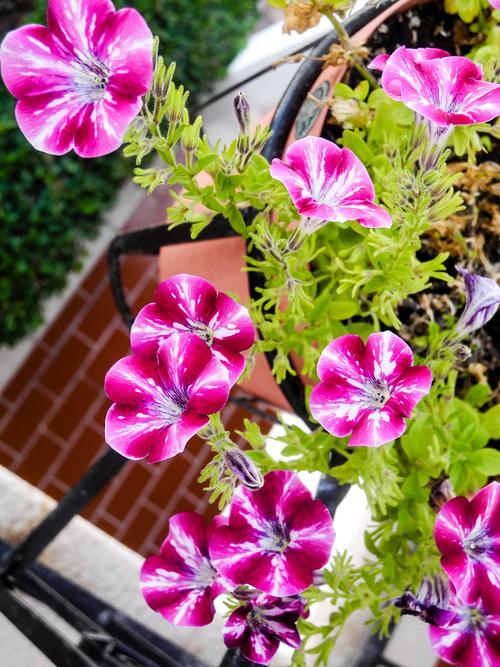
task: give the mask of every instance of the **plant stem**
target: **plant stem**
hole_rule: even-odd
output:
[[[346,53],[346,57],[350,55],[352,64],[353,66],[358,72],[370,85],[374,89],[378,89],[378,84],[376,80],[364,66],[360,60],[355,54],[350,41],[350,37],[338,17],[332,12],[323,8],[322,13],[329,19],[337,33],[341,45]]]

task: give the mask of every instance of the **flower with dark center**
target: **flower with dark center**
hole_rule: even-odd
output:
[[[228,648],[240,648],[244,657],[258,664],[267,665],[273,657],[278,649],[280,642],[297,649],[300,647],[301,640],[295,624],[304,611],[304,602],[299,596],[289,597],[275,597],[254,591],[242,604],[232,612],[227,621],[224,630],[224,642]]]
[[[147,557],[141,569],[141,591],[148,605],[173,624],[180,626],[200,626],[209,624],[213,619],[215,611],[213,602],[216,597],[227,590],[227,584],[218,574],[212,565],[208,553],[208,540],[215,527],[223,521],[221,517],[216,517],[207,530],[202,516],[192,512],[184,512],[169,518],[169,534],[161,546],[160,554]]]
[[[7,34],[0,48],[1,75],[7,88],[17,99],[16,118],[21,130],[31,144],[38,150],[57,155],[65,154],[73,148],[79,156],[89,158],[107,154],[119,148],[128,125],[138,114],[142,105],[142,97],[148,90],[152,79],[153,69],[152,59],[153,37],[143,18],[136,10],[128,8],[116,12],[112,0],[48,0],[47,27],[40,25],[26,25]]]
[[[208,423],[208,415],[219,411],[227,402],[230,386],[227,370],[212,354],[209,347],[195,334],[172,334],[158,346],[157,359],[153,360],[130,356],[119,360],[108,372],[105,379],[105,392],[114,403],[107,413],[105,427],[105,439],[110,446],[129,459],[145,459],[150,463],[170,458],[184,449],[188,440]]]
[[[369,335],[365,346],[360,336],[349,334],[332,341],[321,354],[317,369],[320,383],[314,387],[310,397],[311,413],[327,431],[338,437],[350,435],[349,446],[380,446],[400,436],[406,428],[404,419],[410,417],[413,409],[419,400],[429,391],[432,379],[430,369],[424,366],[413,366],[413,356],[410,348],[402,339],[389,331]]]
[[[457,497],[450,500],[444,505],[437,516],[434,531],[436,544],[442,555],[441,564],[454,586],[458,595],[467,603],[473,603],[478,595],[496,596],[500,599],[500,483],[494,481],[479,491],[470,501],[463,497]]]
[[[255,331],[247,309],[225,294],[216,290],[208,281],[200,277],[186,274],[178,274],[159,284],[155,293],[155,301],[143,307],[135,319],[131,332],[131,346],[134,353],[145,359],[154,358],[160,342],[175,333],[187,332],[195,334],[209,346],[213,354],[227,369],[232,385],[238,380],[245,366],[245,359],[242,353],[254,343]]]
[[[294,595],[303,591],[312,583],[314,572],[328,563],[334,539],[334,532],[331,517],[326,507],[321,501],[313,499],[311,494],[295,473],[280,470],[265,474],[263,487],[255,492],[242,486],[237,489],[231,502],[228,525],[218,528],[212,536],[209,546],[211,558],[218,571],[234,585],[247,584],[271,595]]]

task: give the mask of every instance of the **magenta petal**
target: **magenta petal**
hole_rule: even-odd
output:
[[[230,389],[229,378],[227,370],[217,358],[213,357],[199,373],[196,379],[190,387],[190,397],[187,405],[188,409],[203,414],[211,414],[222,409],[227,402]]]
[[[97,52],[98,41],[101,35],[101,26],[109,15],[115,11],[113,3],[109,0],[48,0],[47,19],[49,30],[61,43],[66,50],[72,54],[85,53],[90,49],[95,53]]]
[[[398,381],[403,372],[411,367],[413,362],[413,355],[411,349],[401,338],[389,331],[374,333],[369,335],[366,343],[365,366],[371,377],[375,379],[385,379],[390,383]]]
[[[462,550],[462,543],[469,533],[472,527],[473,518],[471,517],[470,505],[466,498],[459,496],[448,501],[441,509],[436,519],[434,530],[434,535],[437,547],[444,556],[450,556]]]
[[[161,310],[167,324],[171,326],[175,323],[183,326],[198,322],[207,323],[214,314],[217,293],[214,287],[205,279],[187,274],[178,274],[158,285],[155,294],[155,300]]]
[[[387,228],[392,226],[392,219],[389,213],[383,208],[369,201],[356,202],[352,201],[347,204],[338,206],[336,210],[338,214],[335,218],[339,221],[355,220],[361,225],[367,228]]]
[[[164,318],[163,313],[159,308],[156,303],[150,303],[143,307],[139,312],[133,323],[130,336],[132,352],[144,358],[154,358],[158,349],[158,345],[172,333],[180,333],[183,331],[189,332],[188,327],[176,326],[172,323]]]
[[[158,438],[151,448],[146,461],[151,464],[168,459],[183,451],[188,441],[197,433],[208,424],[209,420],[205,415],[201,415],[190,412],[184,412],[180,419],[166,428],[162,438]]]
[[[364,368],[364,359],[365,347],[362,340],[359,336],[352,334],[347,334],[336,339],[329,343],[321,354],[317,369],[318,375],[322,382],[330,383],[334,383],[340,379],[345,381],[355,387],[360,383],[364,384],[367,378]]]
[[[24,97],[18,101],[15,112],[18,125],[27,140],[38,150],[55,155],[63,155],[73,148],[75,135],[80,125],[84,111],[80,98],[75,93],[66,93],[55,92]]]
[[[422,88],[425,82],[423,80],[418,69],[418,64],[425,61],[443,58],[449,55],[447,52],[439,49],[427,48],[409,49],[403,46],[397,49],[386,62],[381,79],[381,81],[384,91],[390,96],[397,100],[401,100],[401,89],[403,84],[416,89]]]
[[[197,335],[186,333],[181,335],[173,334],[161,342],[157,355],[160,363],[159,372],[165,385],[188,389],[204,371],[208,363],[212,361],[212,354],[209,348]]]
[[[108,445],[127,458],[135,460],[146,458],[151,450],[162,443],[167,436],[168,428],[164,420],[144,406],[131,406],[115,404],[108,410],[105,421],[105,440]]]
[[[349,441],[349,446],[360,446],[377,447],[392,441],[401,436],[405,430],[406,426],[404,419],[393,411],[388,404],[385,407],[369,411],[364,414],[358,422]]]
[[[453,664],[461,664],[461,659],[468,648],[470,643],[473,642],[472,635],[464,632],[456,626],[448,627],[429,626],[429,635],[433,650],[437,653],[438,656],[444,660]],[[484,667],[479,663],[476,667]]]
[[[140,359],[134,356],[128,356],[117,361],[108,372],[105,377],[104,388],[109,399],[114,402],[132,405],[140,405],[161,400],[164,392],[160,382],[156,364],[151,361]]]
[[[383,71],[390,57],[390,54],[380,54],[371,61],[368,66],[370,69],[374,69],[379,71]]]
[[[424,396],[428,394],[432,383],[432,374],[429,368],[424,366],[414,366],[403,371],[397,383],[393,386],[391,398],[389,402],[392,408],[397,408],[405,417],[409,418],[415,406]]]
[[[473,603],[477,599],[480,589],[481,564],[468,557],[465,552],[461,551],[441,558],[441,565],[456,589],[456,593],[464,602]]]
[[[68,92],[68,83],[72,81],[74,70],[67,55],[45,26],[31,24],[7,33],[1,45],[0,52],[0,58],[2,79],[10,93],[18,98],[33,95],[39,96],[43,94],[52,93],[51,100],[58,96],[62,96]]]
[[[208,559],[206,540],[205,524],[202,517],[192,512],[185,512],[173,516],[169,522],[169,533],[162,546],[160,556],[152,556],[146,559],[141,570],[141,591],[148,605],[175,625],[201,626],[210,623],[214,615],[213,601],[218,593],[215,588],[217,576]]]
[[[481,526],[486,531],[491,535],[500,538],[500,482],[494,481],[489,484],[477,492],[470,503],[471,514],[477,517],[476,520]]]
[[[238,381],[245,368],[246,362],[245,357],[241,354],[228,349],[216,342],[213,345],[211,349],[214,356],[227,369],[230,385],[233,386]]]
[[[344,437],[352,433],[355,426],[368,409],[362,392],[358,389],[350,386],[344,382],[334,384],[320,383],[314,387],[310,396],[310,409],[313,416],[328,432],[337,437]]]
[[[207,325],[214,331],[215,341],[235,351],[242,351],[247,349],[254,343],[255,337],[255,330],[247,309],[225,294],[220,292],[217,296],[215,307],[215,313]]]
[[[80,125],[75,135],[75,151],[80,157],[91,158],[108,154],[118,149],[122,144],[124,135],[131,121],[140,111],[143,101],[137,97],[132,98],[126,97],[109,86],[105,98],[97,102],[86,105],[82,114]]]
[[[105,25],[101,28],[101,36],[97,45],[99,56],[111,68],[110,86],[124,95],[136,98],[143,95],[148,91],[152,77],[153,71],[152,53],[153,49],[153,37],[151,31],[142,16],[134,9],[126,8],[108,15]]]
[[[242,644],[243,638],[247,629],[247,612],[245,607],[239,607],[233,611],[227,620],[223,632],[223,636],[226,647],[231,648],[237,648]]]
[[[257,628],[253,632],[248,634],[241,648],[242,653],[245,658],[258,664],[267,665],[274,656],[278,649],[279,645],[279,640],[275,637],[264,630]]]

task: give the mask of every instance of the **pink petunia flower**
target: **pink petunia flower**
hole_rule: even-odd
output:
[[[304,602],[300,597],[275,597],[265,594],[257,593],[244,604],[233,611],[227,620],[224,630],[224,641],[227,647],[233,649],[240,648],[243,656],[249,660],[258,664],[267,665],[275,654],[281,642],[294,648],[300,648],[301,640],[296,627],[297,620],[303,614]]]
[[[133,352],[144,358],[154,357],[159,343],[173,333],[188,332],[195,334],[209,346],[214,354],[228,370],[231,384],[237,381],[245,366],[245,359],[241,352],[247,349],[254,343],[255,332],[248,310],[222,292],[217,292],[213,285],[203,278],[186,274],[178,274],[159,284],[155,293],[155,301],[142,308],[134,322],[131,332],[131,345]]]
[[[471,273],[460,267],[457,267],[458,272],[463,276],[466,293],[466,305],[455,327],[455,331],[458,337],[462,337],[466,336],[485,325],[496,313],[500,304],[500,288],[496,282],[492,279],[481,276]]]
[[[131,356],[120,359],[108,372],[105,379],[105,392],[113,403],[107,414],[105,425],[105,439],[110,446],[129,459],[146,459],[149,464],[170,458],[183,450],[188,440],[209,422],[208,414],[218,412],[227,402],[230,386],[227,370],[211,353],[207,345],[194,334],[172,335],[159,345],[157,360],[146,360]]]
[[[119,148],[128,125],[141,109],[141,97],[149,90],[153,69],[152,60],[153,36],[141,15],[133,9],[123,9],[117,12],[111,0],[48,0],[47,27],[33,24],[24,26],[7,34],[0,48],[1,73],[5,84],[12,95],[17,98],[16,116],[20,129],[28,140],[36,149],[55,155],[62,155],[73,149],[79,156],[87,158],[104,155]]]
[[[411,109],[434,124],[445,128],[456,125],[464,125],[490,121],[500,114],[500,85],[483,81],[481,68],[466,57],[452,56],[440,49],[428,48],[410,49],[403,46],[399,48],[391,55],[384,54],[376,57],[369,66],[382,71],[381,84],[386,93],[395,100],[401,101]]]
[[[321,382],[313,388],[310,398],[310,407],[312,415],[327,431],[338,437],[351,436],[349,445],[377,447],[393,440],[401,435],[406,427],[404,418],[410,418],[413,409],[420,399],[429,392],[432,379],[431,370],[424,366],[413,366],[413,353],[404,341],[393,333],[387,331],[370,335],[365,346],[360,336],[348,334],[334,340],[323,350],[318,363],[317,371]]]
[[[437,516],[434,532],[437,546],[442,555],[441,564],[455,588],[458,595],[467,603],[473,603],[478,595],[500,598],[500,483],[494,481],[479,491],[470,502],[465,497],[457,497],[450,500],[444,505]]]
[[[227,585],[212,566],[208,553],[208,540],[215,527],[223,520],[217,516],[207,529],[202,516],[192,512],[184,512],[175,515],[169,519],[169,532],[160,549],[160,555],[154,555],[146,558],[141,569],[141,591],[147,604],[175,626],[202,626],[211,623],[215,614],[214,601],[216,597],[227,590]]]
[[[334,532],[331,517],[326,507],[321,501],[313,499],[311,494],[296,474],[288,471],[274,471],[264,476],[264,486],[255,492],[240,486],[236,491],[231,502],[228,525],[220,527],[214,532],[209,544],[210,555],[217,570],[234,585],[249,584],[270,595],[279,596],[295,595],[306,589],[312,583],[314,571],[324,566],[329,559],[334,539]]]
[[[271,176],[284,184],[300,214],[305,217],[299,224],[299,229],[304,235],[311,234],[329,221],[342,222],[355,220],[364,227],[390,227],[392,223],[391,217],[387,211],[374,203],[375,195],[373,184],[363,164],[349,148],[341,149],[333,143],[325,139],[311,136],[296,141],[286,150],[285,161],[274,158],[270,168]]]
[[[487,600],[479,598],[474,603],[469,605],[452,595],[448,608],[450,612],[454,612],[455,616],[452,621],[440,627],[430,626],[429,633],[432,646],[435,651],[445,662],[463,667],[497,667],[500,663],[500,596]]]

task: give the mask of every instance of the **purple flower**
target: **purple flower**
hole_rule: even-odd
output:
[[[444,505],[437,516],[434,532],[437,546],[442,555],[441,564],[455,588],[457,593],[465,602],[472,603],[479,595],[500,598],[500,483],[492,482],[477,493],[471,501],[463,497],[457,497],[450,500]]]
[[[392,601],[395,606],[401,609],[402,615],[409,615],[418,616],[422,620],[430,624],[439,626],[447,624],[454,619],[455,613],[448,611],[450,593],[448,583],[442,576],[436,576],[432,579],[428,578],[424,579],[416,595],[409,591],[405,591],[402,596]]]
[[[201,626],[209,624],[213,619],[215,611],[213,602],[216,597],[227,590],[227,585],[212,566],[208,553],[208,541],[213,530],[221,521],[222,517],[216,517],[207,530],[202,516],[192,512],[185,512],[174,515],[169,522],[169,532],[160,549],[160,555],[148,556],[141,569],[141,591],[148,605],[176,626]]]
[[[413,353],[404,341],[393,333],[387,331],[370,335],[365,346],[360,336],[349,334],[332,341],[323,351],[318,362],[317,372],[321,382],[313,388],[310,399],[311,413],[327,431],[338,437],[350,436],[349,446],[380,446],[400,436],[406,428],[404,418],[410,418],[413,409],[420,399],[429,392],[432,379],[431,370],[424,366],[413,366]]]
[[[384,54],[375,58],[369,66],[382,71],[381,82],[384,91],[393,99],[401,101],[411,109],[436,125],[444,127],[471,124],[490,121],[499,114],[500,104],[500,85],[483,81],[481,68],[466,57],[451,56],[445,51],[432,48],[409,49],[403,46],[399,48],[391,55]]]
[[[449,611],[455,613],[452,621],[440,627],[430,626],[429,633],[432,646],[438,655],[446,662],[464,667],[497,667],[500,663],[500,596],[487,600],[479,598],[474,603],[469,605],[460,600],[457,596],[452,596],[449,605]]]
[[[351,150],[347,148],[341,149],[333,143],[325,139],[311,136],[296,141],[286,150],[285,161],[275,158],[270,167],[271,175],[284,184],[300,214],[307,218],[300,223],[303,234],[309,234],[330,221],[343,222],[355,220],[365,227],[390,227],[392,223],[389,213],[374,203],[375,193],[372,182],[364,166]]]
[[[140,311],[132,327],[131,336],[131,345],[133,352],[144,358],[150,358],[155,356],[159,343],[173,333],[189,332],[198,336],[211,348],[213,353],[228,370],[231,384],[237,381],[245,366],[245,359],[241,353],[253,344],[255,336],[254,328],[247,310],[225,294],[217,291],[210,283],[203,278],[186,274],[178,274],[159,284],[155,294],[155,302],[147,305]]]
[[[159,345],[156,360],[146,360],[131,356],[120,359],[108,372],[105,379],[105,392],[114,403],[107,413],[105,427],[105,440],[113,448],[129,459],[147,459],[149,464],[170,458],[184,449],[187,441],[209,422],[207,415],[218,411],[227,403],[230,387],[227,371],[211,353],[207,345],[193,334],[172,335]]]
[[[334,539],[334,532],[331,517],[326,507],[321,501],[313,499],[311,494],[296,474],[288,471],[274,471],[264,476],[264,486],[255,492],[242,487],[237,489],[231,502],[228,525],[218,528],[214,533],[209,545],[211,558],[219,573],[235,585],[248,584],[270,595],[281,596],[294,595],[304,590],[311,584],[314,571],[324,566],[329,559]]]
[[[0,48],[1,73],[6,87],[17,98],[16,117],[21,130],[31,144],[38,150],[57,155],[65,154],[73,148],[79,156],[88,158],[108,154],[120,146],[129,123],[140,111],[142,103],[141,96],[148,91],[152,77],[152,59],[153,37],[145,21],[137,11],[127,8],[116,12],[112,0],[48,0],[47,28],[41,25],[27,25],[7,34]]]
[[[465,285],[466,295],[466,305],[456,325],[455,330],[458,336],[463,337],[486,324],[495,314],[500,304],[500,288],[494,280],[474,274],[470,273],[461,267],[457,267],[457,271],[463,276]]]
[[[281,641],[294,648],[299,648],[301,640],[295,624],[303,612],[304,604],[300,597],[274,597],[264,594],[257,594],[241,606],[235,609],[228,618],[224,630],[224,642],[228,648],[241,648],[242,655],[249,660],[259,664],[267,665],[275,654]]]

